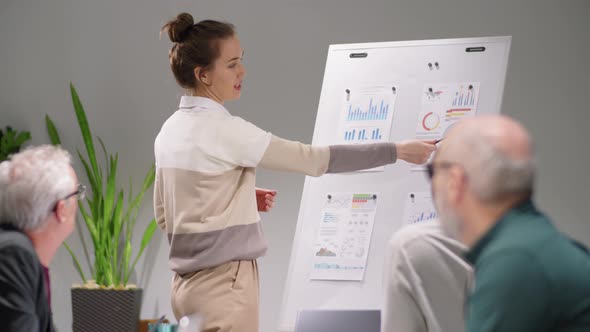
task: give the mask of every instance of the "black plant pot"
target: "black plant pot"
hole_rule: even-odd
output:
[[[106,331],[115,332],[136,332],[138,327],[142,297],[142,289],[118,290],[90,289],[83,289],[73,288],[71,291],[72,299],[73,321],[73,332],[102,332]]]

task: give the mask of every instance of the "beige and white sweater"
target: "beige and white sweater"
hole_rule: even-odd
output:
[[[183,96],[178,110],[163,125],[155,141],[156,177],[154,189],[154,209],[158,225],[167,234],[170,246],[169,256],[171,269],[180,275],[215,266],[234,260],[252,260],[264,255],[267,247],[260,224],[255,195],[255,168],[259,166],[275,170],[297,172],[312,176],[319,176],[325,173],[346,172],[385,165],[397,161],[395,143],[381,143],[365,145],[317,147],[279,138],[238,117],[232,116],[222,105],[208,98]]]

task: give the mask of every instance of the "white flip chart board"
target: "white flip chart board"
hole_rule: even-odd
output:
[[[477,114],[500,113],[511,37],[477,38],[331,45],[328,54],[313,137],[312,145],[325,145],[385,141],[398,141],[417,137],[430,138],[440,137],[456,120]],[[279,331],[293,331],[298,312],[307,309],[381,309],[383,293],[382,277],[386,245],[392,234],[408,222],[404,209],[412,192],[421,200],[430,188],[423,169],[401,162],[371,171],[328,175],[317,178],[307,177],[305,181],[282,306]],[[345,193],[374,196],[378,206],[372,208],[369,222],[363,221],[364,247],[349,252],[357,252],[364,264],[357,264],[350,269],[358,269],[337,280],[326,280],[339,272],[331,270],[316,278],[318,267],[348,268],[342,258],[339,264],[317,263],[323,259],[335,259],[329,245],[343,246],[342,242],[328,240],[336,228],[322,228],[325,222],[332,222],[347,218],[348,212],[342,209],[336,214],[329,211],[328,197],[346,197]],[[432,219],[432,210],[426,216],[411,210],[413,220]],[[326,246],[317,251],[320,241],[327,242]],[[339,231],[353,232],[352,228],[343,228]]]

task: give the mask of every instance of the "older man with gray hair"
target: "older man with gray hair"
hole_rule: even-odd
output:
[[[2,331],[54,331],[50,307],[50,292],[48,266],[59,247],[74,229],[77,206],[77,198],[81,199],[84,193],[85,187],[79,184],[71,163],[70,155],[59,147],[51,146],[38,146],[14,155],[7,161],[0,163],[0,312]]]
[[[526,130],[515,121],[504,116],[480,116],[460,122],[451,129],[428,169],[431,178],[434,198],[444,232],[463,243],[468,249],[466,257],[475,267],[475,287],[469,298],[466,314],[466,332],[506,331],[530,332],[555,331],[590,331],[590,257],[587,251],[559,232],[547,217],[536,208],[532,201],[535,165],[531,140]]]

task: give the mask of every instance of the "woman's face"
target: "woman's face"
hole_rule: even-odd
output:
[[[213,63],[210,69],[200,72],[199,80],[205,84],[199,84],[207,91],[207,95],[218,102],[223,103],[224,101],[237,99],[241,96],[242,82],[246,73],[242,62],[243,52],[237,35],[229,38],[219,41],[219,57]]]

